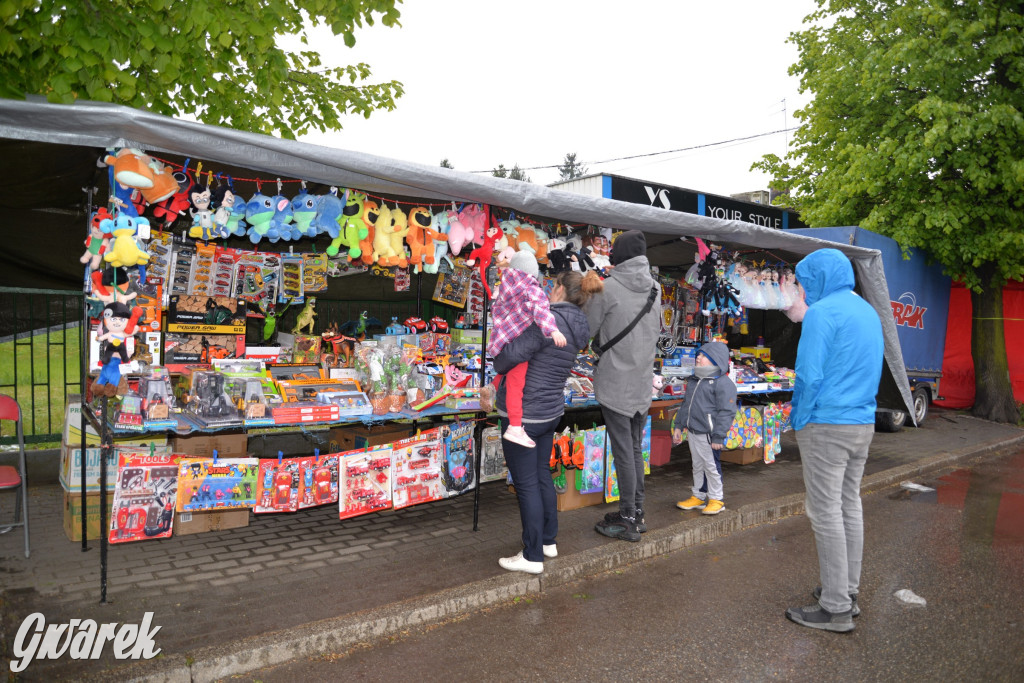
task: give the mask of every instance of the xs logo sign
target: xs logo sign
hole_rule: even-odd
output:
[[[667,209],[671,209],[671,203],[669,197],[669,191],[665,189],[656,190],[650,186],[643,186],[646,192],[651,206],[655,206],[657,202],[660,203],[661,207]]]

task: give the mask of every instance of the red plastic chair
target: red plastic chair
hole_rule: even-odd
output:
[[[13,524],[0,526],[0,533],[5,533],[16,527],[20,526],[24,527],[25,555],[29,559],[30,552],[27,495],[26,461],[21,411],[17,402],[11,397],[4,395],[0,395],[0,421],[10,420],[15,422],[19,451],[19,471],[10,466],[0,466],[0,491],[17,489],[15,508],[15,520]]]

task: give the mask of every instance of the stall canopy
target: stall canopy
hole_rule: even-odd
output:
[[[57,257],[51,245],[65,242],[77,253],[85,233],[82,187],[98,184],[105,192],[106,171],[97,172],[96,160],[105,148],[129,147],[259,172],[271,177],[296,178],[331,186],[354,188],[385,196],[422,198],[431,201],[480,202],[551,220],[641,231],[647,235],[652,265],[677,266],[694,262],[692,238],[699,237],[731,248],[765,250],[794,261],[824,246],[841,250],[853,261],[859,293],[879,312],[885,336],[887,367],[878,399],[881,406],[903,409],[912,404],[879,251],[800,236],[739,221],[729,221],[566,192],[534,184],[425,165],[176,119],[117,105],[84,101],[68,105],[53,105],[40,98],[22,100],[0,100],[0,135],[7,160],[4,239],[18,231],[26,248],[4,251],[0,266],[14,265],[43,275]]]

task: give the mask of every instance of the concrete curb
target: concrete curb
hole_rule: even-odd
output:
[[[341,652],[357,644],[502,603],[613,570],[634,563],[712,541],[732,533],[804,513],[804,494],[792,494],[728,510],[716,516],[686,520],[646,534],[638,544],[611,543],[547,562],[544,575],[505,574],[432,594],[337,618],[314,622],[286,630],[203,648],[188,655],[174,655],[89,676],[82,680],[109,681],[112,675],[119,680],[162,682],[211,681],[285,663],[298,658]],[[951,466],[983,459],[996,451],[1024,443],[1023,436],[941,454],[864,477],[862,493],[877,492],[905,480]]]

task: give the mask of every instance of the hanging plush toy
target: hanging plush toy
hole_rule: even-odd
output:
[[[178,189],[172,196],[154,206],[151,213],[154,219],[162,223],[164,229],[168,229],[179,217],[185,215],[191,205],[190,198],[193,182],[185,169],[173,174]]]
[[[139,216],[137,207],[133,199],[133,195],[144,189],[148,189],[154,187],[154,175],[153,170],[149,165],[150,158],[140,150],[131,148],[123,148],[114,153],[113,150],[103,158],[103,163],[112,168],[112,175],[114,194],[113,202],[120,212],[132,216]]]
[[[395,208],[391,213],[391,220],[390,231],[388,235],[390,243],[391,251],[394,252],[394,262],[390,265],[396,265],[403,268],[408,266],[407,254],[405,247],[405,238],[408,234],[410,230],[407,216],[403,210],[396,204]]]
[[[193,189],[190,196],[191,206],[190,214],[192,218],[193,224],[188,230],[188,236],[192,238],[207,241],[216,236],[213,219],[213,213],[211,209],[212,199],[212,192],[207,185],[199,185]]]
[[[247,202],[245,218],[251,227],[246,232],[253,244],[259,243],[264,236],[273,243],[281,239],[277,227],[273,220],[276,209],[271,198],[258,192]]]
[[[308,194],[304,186],[301,191],[291,202],[291,208],[294,222],[296,228],[299,232],[300,237],[305,237],[312,238],[316,236],[316,229],[311,225],[317,214],[317,196]]]
[[[102,262],[103,255],[109,247],[108,235],[100,227],[101,222],[112,218],[105,207],[101,207],[92,217],[90,221],[90,233],[85,242],[86,250],[80,258],[80,263],[89,264],[90,270],[97,270]]]
[[[329,256],[335,256],[339,251],[340,246],[345,246],[348,251],[349,262],[354,262],[364,256],[360,241],[368,237],[369,232],[364,219],[365,204],[367,200],[366,195],[347,190],[343,202],[343,210],[337,221],[339,232],[326,250]]]
[[[280,239],[290,241],[299,239],[301,235],[297,227],[292,224],[294,216],[292,211],[291,202],[288,198],[280,194],[278,194],[271,199],[275,208],[275,212],[272,220],[277,229]]]
[[[129,216],[122,213],[115,219],[105,219],[100,221],[100,227],[103,232],[113,236],[113,244],[103,256],[104,262],[116,267],[142,265],[147,264],[150,259],[150,255],[139,249],[135,236],[139,226],[144,225],[148,226],[148,219]]]
[[[92,295],[105,305],[114,302],[126,303],[135,298],[138,294],[129,291],[129,278],[127,270],[123,267],[108,267],[91,273],[90,279],[92,283]]]
[[[423,270],[423,263],[434,263],[434,245],[433,240],[441,235],[432,229],[432,217],[427,207],[416,207],[409,211],[408,220],[408,232],[406,236],[406,241],[410,249],[409,263],[415,266],[414,270],[418,273]]]
[[[570,270],[571,266],[570,256],[567,252],[566,244],[564,240],[557,238],[550,239],[550,249],[547,255],[549,260],[549,266],[552,273],[557,273]]]
[[[372,262],[384,266],[392,266],[397,258],[397,254],[393,252],[389,235],[392,223],[391,210],[385,205],[381,205],[378,210],[373,241],[373,249]]]
[[[220,185],[211,193],[210,208],[214,209],[212,218],[217,236],[225,239],[232,235],[244,235],[244,228],[239,225],[240,219],[245,213],[235,214],[235,204],[245,204],[240,198],[236,196],[228,185]],[[231,221],[237,215],[239,220]]]
[[[374,246],[376,238],[376,223],[379,217],[380,207],[376,202],[370,199],[364,200],[363,217],[363,221],[367,230],[366,237],[359,240],[359,246],[361,253],[361,260],[363,264],[369,266],[375,263],[374,256]]]
[[[130,308],[121,302],[111,302],[104,307],[101,319],[101,334],[97,336],[97,341],[101,343],[101,359],[102,369],[99,376],[93,384],[93,394],[104,396],[122,395],[127,392],[127,382],[121,377],[120,364],[129,362],[127,347],[127,338],[135,334],[137,323],[144,311],[140,308]]]
[[[468,266],[472,266],[476,263],[480,277],[489,298],[491,297],[491,292],[487,281],[486,272],[491,263],[495,245],[502,233],[497,220],[492,215],[491,220],[491,227],[488,228],[484,236],[482,245],[474,249],[468,256],[466,263]]]
[[[343,219],[343,212],[345,208],[345,201],[336,195],[337,188],[331,188],[330,193],[317,197],[316,210],[316,215],[311,224],[317,235],[326,234],[334,240],[340,233],[340,224]]]
[[[432,242],[432,250],[424,259],[423,271],[432,274],[437,273],[442,260],[447,260],[451,267],[451,259],[447,255],[449,245],[448,240],[449,225],[447,211],[442,211],[432,215],[430,233],[434,235]]]
[[[472,242],[477,245],[481,245],[486,238],[486,234],[488,230],[488,218],[489,212],[478,204],[471,204],[460,211],[460,220],[463,225],[471,229],[473,234],[472,238]]]
[[[473,228],[463,223],[460,216],[460,212],[455,211],[454,208],[448,212],[448,220],[450,228],[448,235],[449,249],[453,255],[458,256],[463,247],[471,243],[473,239]]]

